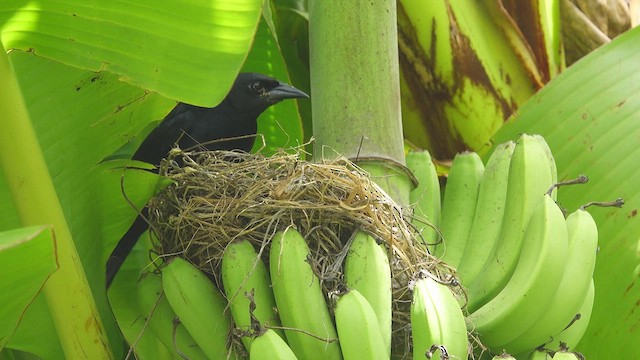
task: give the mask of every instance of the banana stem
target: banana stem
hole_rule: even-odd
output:
[[[621,208],[625,203],[624,199],[622,198],[617,198],[616,200],[604,202],[594,201],[589,202],[580,207],[580,209],[584,210],[588,207],[590,206],[607,207],[614,207]]]
[[[311,88],[313,95],[312,111],[314,136],[317,142],[316,157],[338,154],[356,160],[362,157],[374,157],[386,159],[398,165],[390,172],[388,165],[382,162],[367,163],[364,169],[373,173],[374,179],[397,202],[402,205],[407,204],[411,182],[401,169],[405,163],[400,105],[399,68],[398,60],[396,6],[396,0],[383,0],[373,3],[362,0],[344,1],[310,0],[309,5]]]
[[[579,175],[577,178],[558,182],[552,185],[546,193],[547,195],[551,195],[554,189],[558,188],[562,186],[581,184],[586,184],[588,181],[588,177],[584,175]]]

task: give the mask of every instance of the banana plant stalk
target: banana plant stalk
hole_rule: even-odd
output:
[[[361,0],[346,1],[334,0],[310,0],[309,5],[310,53],[313,129],[316,145],[314,153],[316,158],[330,158],[338,154],[351,158],[372,174],[373,179],[400,204],[407,204],[411,183],[409,177],[402,170],[405,163],[400,105],[399,70],[397,45],[396,0],[386,0],[372,2]]]

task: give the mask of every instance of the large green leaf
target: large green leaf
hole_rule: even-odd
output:
[[[125,201],[124,192],[138,208],[154,193],[156,180],[154,175],[144,171],[123,171],[123,162],[109,162],[98,165],[101,160],[131,138],[151,119],[161,118],[174,103],[155,94],[149,94],[142,89],[120,82],[115,75],[104,73],[97,74],[74,68],[30,54],[14,51],[11,56],[49,168],[88,278],[109,332],[115,338],[119,333],[111,319],[111,313],[103,289],[105,260],[115,243],[135,216],[135,210]],[[41,328],[25,326],[21,328],[23,337],[42,338]],[[39,313],[45,318],[47,313]]]
[[[7,346],[20,349],[25,345],[17,342],[12,337],[27,309],[35,300],[36,296],[40,294],[45,282],[51,274],[58,268],[56,256],[55,242],[51,228],[44,226],[37,226],[33,227],[21,228],[0,233],[0,275],[0,294],[4,295],[0,311],[0,350],[11,340],[15,341]],[[47,354],[47,342],[42,339],[34,338],[26,349],[43,356]]]
[[[13,50],[10,55],[17,74],[47,162],[86,271],[104,318],[110,319],[109,307],[102,290],[105,258],[136,215],[135,210],[124,200],[123,191],[139,209],[156,189],[155,176],[143,171],[123,171],[124,161],[99,162],[118,151],[122,152],[119,157],[129,157],[135,146],[122,149],[123,144],[139,140],[148,129],[148,122],[161,119],[173,105],[173,101],[120,81],[117,75],[106,72],[92,72],[44,59],[31,53]],[[288,101],[274,107],[261,118],[260,123],[271,150],[280,146],[298,144],[301,140],[301,126],[294,102]],[[265,72],[286,80],[287,73],[277,47],[267,28],[262,27],[247,65],[246,70]],[[138,271],[149,263],[145,257],[139,257]],[[10,214],[14,214],[8,201],[0,208]],[[37,328],[28,328],[32,337],[40,336]],[[123,302],[116,298],[114,304],[125,303],[130,293],[126,293]],[[110,334],[117,334],[115,327],[111,324]],[[226,85],[221,82],[215,85],[223,90]],[[122,188],[120,179],[125,174]]]
[[[196,104],[214,105],[224,97],[247,54],[259,19],[261,0],[230,1],[211,1],[196,0],[185,2],[123,2],[40,1],[36,2],[6,1],[0,5],[0,37],[9,50],[46,162],[97,302],[115,348],[120,342],[103,289],[104,259],[135,214],[132,208],[124,199],[120,185],[123,169],[111,163],[96,165],[130,140],[151,121],[161,119],[175,103],[155,93]],[[148,173],[128,171],[124,183],[124,190],[138,208],[154,192],[156,179]],[[44,306],[29,309],[16,335],[22,338],[51,338],[46,327],[31,327],[27,319],[41,317],[43,322],[50,320]],[[13,227],[18,220],[11,201],[0,203],[0,213],[9,215],[1,222],[2,228]],[[0,182],[0,199],[11,199],[4,182]]]
[[[598,223],[600,234],[600,248],[595,275],[596,295],[594,311],[589,328],[579,348],[588,358],[599,359],[611,358],[611,354],[640,354],[640,344],[637,340],[640,333],[640,284],[638,280],[640,269],[640,217],[638,213],[640,202],[640,50],[637,45],[640,40],[640,29],[636,28],[582,59],[546,86],[520,109],[514,119],[497,134],[494,141],[500,143],[523,132],[543,134],[548,142],[557,161],[560,179],[572,178],[580,174],[588,175],[590,182],[585,185],[564,188],[559,194],[559,200],[563,206],[573,209],[590,201],[603,201],[623,197],[626,203],[623,209],[609,208],[588,208]]]
[[[1,38],[7,50],[16,49],[33,52],[41,56],[82,69],[116,74],[125,82],[160,93],[165,96],[204,106],[216,104],[225,96],[250,47],[261,12],[262,0],[221,0],[157,1],[151,0],[127,1],[123,0],[107,1],[49,0],[32,1],[10,0],[0,4],[0,22]],[[210,86],[214,80],[227,85],[222,87]]]
[[[258,118],[258,132],[264,136],[266,147],[263,151],[267,155],[272,153],[279,148],[285,148],[300,145],[303,141],[302,125],[296,101],[287,100],[269,108]],[[264,17],[260,23],[252,49],[243,67],[243,71],[264,73],[286,82],[290,82],[288,71],[277,40],[268,26]],[[259,149],[262,145],[261,139],[257,140],[254,149]],[[304,103],[309,100],[299,100]]]
[[[135,135],[149,120],[161,118],[173,104],[172,101],[119,81],[116,75],[105,73],[94,73],[71,67],[30,54],[14,50],[10,57],[14,66],[50,172],[70,226],[75,235],[78,252],[86,265],[87,276],[97,282],[103,270],[91,265],[99,262],[103,258],[100,243],[112,236],[112,228],[130,208],[122,196],[119,179],[122,169],[97,164]],[[137,204],[144,200],[145,193],[136,197],[130,189],[137,182],[146,181],[126,178],[125,189]]]
[[[44,294],[42,292],[34,298],[20,320],[19,326],[11,337],[7,345],[6,349],[20,349],[31,354],[37,354],[40,358],[54,360],[64,360],[65,356],[58,337],[55,326],[50,314],[50,310]]]
[[[277,38],[293,84],[311,96],[310,87],[309,58],[308,13],[306,7],[306,1],[302,0],[271,0],[272,5],[275,31],[278,34]],[[304,126],[304,135],[305,141],[310,139],[312,135],[311,101],[298,101],[301,116]]]

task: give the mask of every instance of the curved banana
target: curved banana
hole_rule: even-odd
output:
[[[172,353],[175,359],[180,359],[182,354],[190,359],[197,360],[206,360],[207,356],[198,346],[183,324],[174,324],[176,315],[163,293],[161,277],[153,273],[147,273],[138,281],[137,294],[137,299],[140,310],[148,324],[149,328],[142,331],[147,331],[151,330],[168,350]]]
[[[566,219],[569,241],[569,254],[566,260],[566,267],[558,289],[542,316],[538,318],[533,326],[528,329],[520,336],[511,343],[504,345],[505,349],[516,354],[532,350],[552,339],[567,326],[579,310],[589,290],[594,270],[598,243],[598,231],[597,226],[591,215],[585,210],[579,209],[569,215]]]
[[[440,345],[444,347],[451,359],[466,359],[468,351],[468,340],[464,316],[454,295],[447,286],[439,283],[429,277],[425,277],[416,281],[413,291],[413,296],[410,313],[413,348],[413,360],[425,359],[425,353],[430,350],[433,345]]]
[[[552,358],[555,360],[584,360],[584,356],[580,354],[566,350],[559,350],[554,353],[554,354]]]
[[[531,135],[523,134],[517,140],[510,166],[505,211],[500,237],[481,272],[482,276],[478,276],[474,282],[468,285],[468,306],[469,312],[474,312],[493,298],[503,289],[511,277],[516,267],[522,246],[524,232],[530,217],[542,199],[541,195],[546,193],[553,184],[550,170],[549,158],[537,138]]]
[[[231,328],[231,320],[229,314],[225,312],[227,302],[220,292],[205,274],[185,259],[176,257],[161,269],[163,290],[169,303],[185,327],[209,359],[227,359],[229,354],[232,358],[234,354],[229,352],[227,342]]]
[[[527,358],[527,360],[550,360],[553,358],[552,357],[547,350],[543,349],[538,349],[532,352],[531,352]]]
[[[548,159],[549,169],[551,176],[551,181],[552,185],[558,183],[557,167],[555,161],[555,159],[549,146],[543,136],[535,134],[531,136],[533,136],[539,143],[543,149]],[[551,197],[555,200],[557,200],[557,188],[553,188],[551,193]]]
[[[250,242],[246,240],[228,243],[223,255],[221,267],[222,278],[225,295],[229,302],[229,307],[236,327],[243,330],[249,330],[252,325],[250,314],[250,301],[244,293],[253,291],[253,298],[255,306],[252,313],[262,326],[268,327],[273,326],[277,327],[281,326],[276,313],[276,305],[267,268]],[[246,349],[249,349],[252,338],[248,336],[242,336],[242,341]],[[272,330],[285,339],[284,331],[276,328]]]
[[[516,358],[508,353],[503,351],[502,353],[493,357],[492,360],[516,360]]]
[[[449,173],[443,199],[441,212],[440,229],[444,240],[434,247],[434,255],[440,258],[446,263],[454,268],[458,268],[467,243],[474,218],[478,196],[479,187],[485,168],[481,158],[474,152],[457,153],[452,163]]]
[[[592,280],[588,291],[578,312],[580,314],[580,318],[571,323],[568,327],[555,336],[553,341],[546,346],[550,348],[559,348],[563,343],[566,348],[572,349],[576,347],[584,335],[589,325],[593,307],[595,295],[595,288],[593,280]]]
[[[391,350],[392,322],[392,295],[391,272],[388,257],[383,244],[379,245],[371,235],[358,231],[354,236],[345,259],[344,270],[344,279],[348,289],[355,290],[365,298],[372,308],[377,318],[384,346],[387,351],[387,356],[390,356]]]
[[[487,163],[480,186],[473,222],[465,250],[457,269],[457,274],[463,285],[467,286],[473,282],[484,266],[500,235],[506,202],[510,163],[516,144],[512,140],[497,146]]]
[[[337,334],[328,309],[318,278],[313,272],[307,260],[309,249],[305,239],[294,228],[289,228],[276,234],[271,243],[269,264],[273,290],[282,325],[286,328],[285,333],[289,345],[298,357],[304,359],[341,359],[340,345],[337,341]]]
[[[437,243],[440,239],[437,229],[440,223],[441,203],[440,185],[436,169],[429,152],[425,150],[417,152],[413,150],[406,155],[406,165],[412,172],[415,177],[418,181],[418,186],[410,192],[410,203],[413,207],[415,216],[412,220],[412,224],[421,231],[423,239],[427,245],[432,245]],[[425,225],[425,220],[430,223]]]
[[[298,359],[292,350],[279,334],[278,334],[272,329],[267,329],[261,334],[260,334],[250,342],[249,355],[249,360],[271,360],[275,359],[282,360],[296,360]]]
[[[412,343],[413,359],[416,360],[424,359],[426,353],[434,345],[442,344],[442,338],[440,330],[440,322],[437,311],[429,294],[428,282],[433,280],[429,278],[424,279],[419,279],[414,286],[410,314],[412,338]]]
[[[351,289],[348,293],[341,295],[337,301],[335,311],[335,318],[343,359],[348,360],[368,359],[372,360],[379,359],[389,359],[387,345],[384,340],[381,332],[378,319],[372,307],[363,295],[358,292],[358,290]]]
[[[458,301],[451,290],[450,287],[432,280],[427,282],[430,289],[431,298],[438,313],[438,317],[440,320],[440,327],[442,334],[442,345],[444,345],[451,359],[463,359],[467,358],[469,346],[468,335],[465,318]]]
[[[543,199],[533,213],[527,226],[519,261],[511,279],[500,293],[479,309],[469,315],[468,319],[473,325],[474,329],[478,334],[482,343],[494,351],[498,352],[502,350],[502,346],[512,341],[519,336],[537,320],[546,311],[551,300],[558,287],[563,275],[568,251],[568,236],[566,223],[563,213],[552,198],[547,194],[539,196]]]

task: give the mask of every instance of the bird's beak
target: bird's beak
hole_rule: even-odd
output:
[[[273,101],[278,101],[286,99],[299,98],[309,98],[309,95],[308,95],[302,91],[295,88],[294,87],[284,83],[280,83],[278,86],[269,91],[269,98]]]

